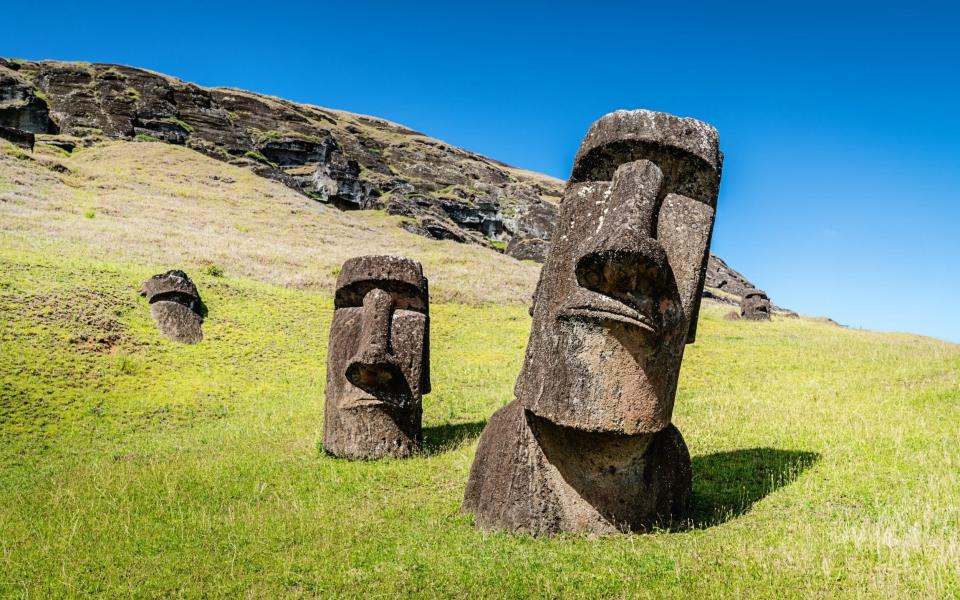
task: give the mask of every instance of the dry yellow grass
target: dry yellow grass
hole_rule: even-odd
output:
[[[68,155],[41,145],[27,158],[8,143],[0,141],[0,239],[6,247],[22,249],[41,248],[101,260],[124,260],[164,268],[181,267],[191,271],[215,264],[231,274],[289,287],[331,290],[340,266],[348,257],[366,254],[403,254],[421,261],[431,282],[431,298],[440,302],[523,304],[529,302],[540,266],[521,262],[485,248],[425,239],[398,228],[401,218],[374,211],[343,212],[309,199],[284,186],[182,147],[146,142],[109,142]],[[68,173],[57,172],[57,164],[69,169]]]

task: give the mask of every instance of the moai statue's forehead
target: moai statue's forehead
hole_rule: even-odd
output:
[[[768,300],[769,298],[765,292],[761,290],[754,289],[748,291],[744,294],[744,298],[758,298]]]
[[[181,270],[171,270],[161,274],[155,275],[148,279],[141,285],[140,294],[146,297],[148,301],[152,301],[157,295],[179,293],[198,300],[200,299],[199,293],[195,285],[186,273]]]
[[[345,262],[339,274],[336,285],[335,308],[362,306],[365,295],[372,289],[380,289],[391,293],[396,303],[396,308],[421,311],[426,310],[428,299],[427,280],[423,275],[421,263],[405,257],[372,255],[352,258]]]
[[[621,110],[609,114],[594,123],[585,137],[576,155],[570,182],[589,181],[611,181],[619,166],[633,161],[645,159],[655,163],[663,171],[665,188],[694,198],[715,206],[722,165],[722,154],[719,150],[719,134],[715,128],[699,120],[645,110]]]

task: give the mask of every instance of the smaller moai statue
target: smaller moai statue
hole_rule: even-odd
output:
[[[745,319],[751,320],[762,321],[770,320],[771,316],[771,303],[768,296],[764,291],[756,289],[752,289],[747,291],[744,295],[740,305],[740,316]]]
[[[196,286],[183,270],[171,270],[164,273],[152,276],[142,284],[139,293],[147,299],[150,304],[152,316],[159,330],[168,338],[181,343],[193,344],[202,341],[203,304]]]
[[[422,441],[422,396],[430,392],[429,351],[429,305],[428,282],[419,263],[409,258],[390,256],[363,256],[350,259],[344,263],[336,284],[333,319],[329,335],[323,448],[333,455],[354,459],[375,459],[385,457],[407,457],[419,451]]]

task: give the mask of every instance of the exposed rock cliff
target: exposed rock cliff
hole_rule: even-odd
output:
[[[48,61],[34,62],[0,58],[0,128],[37,134],[36,142],[54,144],[69,151],[76,144],[91,144],[103,138],[133,138],[184,145],[224,161],[248,167],[263,176],[273,178],[317,200],[344,209],[379,209],[407,217],[402,226],[423,236],[491,246],[518,259],[543,261],[553,229],[564,181],[520,169],[458,148],[383,119],[306,105],[235,89],[203,87],[145,70],[118,65]],[[706,286],[724,291],[713,296],[724,301],[724,293],[739,296],[752,284],[712,256]]]
[[[223,160],[249,167],[317,199],[344,208],[378,208],[410,217],[405,227],[431,237],[490,245],[522,258],[541,259],[554,209],[563,181],[520,170],[449,145],[393,123],[381,119],[305,105],[234,89],[206,88],[147,71],[118,65],[54,62],[31,62],[0,59],[0,126],[36,133],[94,140],[101,138],[136,138],[182,144]]]

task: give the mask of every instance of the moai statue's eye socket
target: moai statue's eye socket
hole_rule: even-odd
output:
[[[703,158],[683,149],[646,142],[621,140],[593,148],[582,156],[577,163],[571,176],[571,182],[611,181],[619,167],[634,161],[647,160],[653,163],[663,172],[662,194],[673,193],[688,197],[711,206],[715,206],[720,180],[720,171]]]

